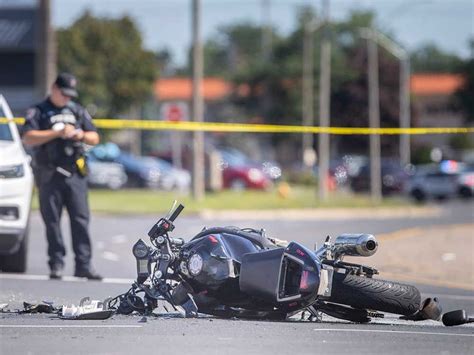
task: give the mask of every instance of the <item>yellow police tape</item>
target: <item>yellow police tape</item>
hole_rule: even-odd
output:
[[[176,122],[153,120],[136,120],[114,119],[94,119],[93,122],[98,128],[111,129],[125,129],[158,130],[193,131],[216,132],[235,132],[258,133],[326,133],[336,135],[398,135],[402,134],[413,135],[436,134],[459,134],[474,133],[474,127],[440,127],[418,128],[376,128],[354,127],[329,127],[307,126],[280,125],[260,124],[227,123],[205,122]],[[16,124],[24,124],[24,118],[15,118]],[[5,123],[7,118],[0,118],[0,123]]]

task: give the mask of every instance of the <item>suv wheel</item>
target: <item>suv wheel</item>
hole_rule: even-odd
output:
[[[426,197],[424,193],[424,192],[419,189],[416,189],[411,192],[412,197],[418,202],[420,202],[420,203],[425,201]]]
[[[23,238],[20,247],[16,253],[10,255],[2,256],[2,260],[0,265],[0,269],[5,272],[24,273],[27,267],[27,256],[28,244],[29,228],[28,224],[25,230]]]

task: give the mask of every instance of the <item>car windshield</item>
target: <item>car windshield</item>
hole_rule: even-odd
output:
[[[0,122],[0,140],[7,141],[13,141],[13,136],[8,123]]]
[[[220,152],[224,161],[231,166],[240,166],[251,165],[251,161],[242,153],[238,151],[232,150],[221,150]]]

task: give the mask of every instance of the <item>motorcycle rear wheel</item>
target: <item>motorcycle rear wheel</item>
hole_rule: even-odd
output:
[[[403,315],[410,315],[419,310],[421,301],[420,292],[416,287],[391,281],[370,278],[354,275],[334,273],[331,296],[328,300],[330,302],[348,305],[354,308],[361,309],[373,310]]]

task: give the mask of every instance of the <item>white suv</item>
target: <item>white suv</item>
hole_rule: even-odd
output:
[[[27,264],[27,247],[29,219],[33,185],[33,176],[30,164],[31,159],[26,153],[23,147],[19,133],[10,110],[4,98],[0,94],[0,219],[0,270],[7,272],[25,272]]]

